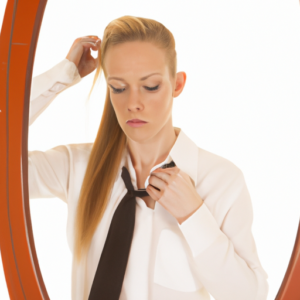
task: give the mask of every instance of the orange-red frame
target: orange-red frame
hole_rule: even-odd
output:
[[[0,57],[1,61],[0,74],[0,247],[5,276],[10,297],[14,300],[49,300],[40,270],[36,254],[32,230],[29,205],[28,180],[28,123],[30,91],[33,65],[38,38],[47,0],[8,0],[1,30],[0,41]],[[299,225],[295,244],[285,276],[277,294],[276,300],[300,300],[300,286],[297,281],[300,276],[300,261],[299,257],[300,247],[300,223]]]

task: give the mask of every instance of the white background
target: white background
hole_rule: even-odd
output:
[[[174,34],[178,56],[178,71],[185,71],[187,75],[186,86],[181,95],[174,99],[173,125],[181,128],[200,147],[231,160],[243,171],[252,198],[254,213],[253,232],[261,262],[269,277],[269,299],[274,299],[283,279],[293,247],[298,226],[300,209],[300,143],[299,139],[300,119],[300,17],[298,0],[212,0],[208,1],[198,0],[181,1],[173,0],[134,1],[50,0],[47,5],[39,37],[33,72],[33,76],[43,73],[65,58],[74,40],[78,37],[88,35],[98,35],[101,39],[105,28],[110,21],[124,15],[140,16],[154,19],[164,24]],[[93,80],[94,72],[77,84],[60,94],[29,129],[29,150],[45,150],[60,144],[90,142],[94,140],[100,121],[106,92],[104,75],[87,106],[85,102]],[[70,299],[71,281],[71,255],[66,239],[67,205],[59,199],[31,199],[30,204],[34,235],[39,262],[50,298],[54,300]],[[9,299],[2,267],[0,263],[0,299]],[[4,13],[6,1],[0,0],[1,23]]]

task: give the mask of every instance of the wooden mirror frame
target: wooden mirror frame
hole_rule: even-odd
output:
[[[36,253],[32,229],[29,204],[28,177],[28,129],[29,107],[32,73],[36,47],[47,0],[8,0],[2,24],[0,39],[0,56],[1,60],[0,81],[0,247],[4,271],[10,299],[17,300],[46,300],[50,299],[47,292],[40,270]],[[285,276],[276,296],[276,300],[300,300],[300,290],[298,281],[300,277],[300,222],[293,250]]]

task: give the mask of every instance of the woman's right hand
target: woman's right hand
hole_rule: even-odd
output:
[[[94,58],[91,54],[91,49],[95,51],[100,50],[101,40],[97,35],[92,37],[88,36],[84,36],[76,39],[73,43],[66,57],[68,60],[73,62],[77,66],[79,74],[82,78],[94,71],[98,65],[98,57]]]

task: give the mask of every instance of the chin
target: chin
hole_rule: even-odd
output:
[[[128,129],[127,127],[125,131],[123,128],[123,130],[128,139],[138,143],[141,143],[153,137],[156,133],[156,131],[152,129],[152,130],[148,128],[140,128],[142,127],[137,128],[131,127],[127,125]]]

